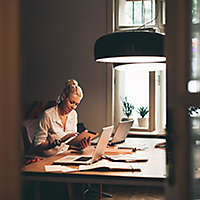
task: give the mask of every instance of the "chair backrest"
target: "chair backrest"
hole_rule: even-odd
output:
[[[30,144],[32,144],[34,138],[34,134],[37,128],[38,128],[39,118],[35,118],[37,119],[33,119],[25,120],[23,124],[23,125],[26,130],[27,134],[26,132],[27,139]]]
[[[44,102],[40,101],[34,101],[30,107],[27,110],[25,114],[25,118],[22,125],[22,136],[24,148],[24,155],[29,155],[34,153],[33,150],[33,143],[34,135],[38,125],[39,119],[39,118],[43,112],[45,110],[57,104],[56,103],[55,101]]]
[[[24,152],[25,156],[27,154],[32,154],[33,152],[32,153],[33,148],[33,144],[34,134],[38,126],[39,119],[37,118],[38,119],[33,119],[25,120],[23,124],[22,131],[23,140],[24,144]]]
[[[32,144],[28,135],[27,136],[27,131],[25,127],[22,127],[22,135],[21,139],[22,139],[21,143],[22,147],[21,146],[23,156],[25,156],[31,154],[30,151]]]

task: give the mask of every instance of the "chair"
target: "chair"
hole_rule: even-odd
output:
[[[23,124],[22,131],[23,140],[24,144],[24,156],[26,156],[34,154],[33,149],[33,145],[34,133],[38,125],[38,121],[40,120],[37,119],[28,119],[30,120],[25,120]]]
[[[90,200],[90,199],[92,200],[97,199],[112,198],[112,194],[106,193],[102,191],[102,184],[86,184],[86,188],[83,193],[84,199],[85,200]]]
[[[24,122],[23,120],[22,129],[22,134],[24,146],[24,156],[29,156],[34,154],[33,147],[33,142],[35,130],[36,130],[39,122],[39,118],[43,112],[45,110],[55,105],[57,103],[54,101],[43,102],[41,101],[34,101],[29,107],[25,113]]]
[[[39,101],[35,101],[28,110],[25,114],[25,119],[23,122],[22,127],[23,153],[24,164],[30,164],[33,159],[37,158],[34,153],[34,149],[33,144],[34,134],[39,122],[39,118],[43,111],[55,105],[57,103],[54,101],[50,101],[46,103]],[[42,187],[44,186],[39,184],[41,183],[36,183],[33,185],[31,185],[32,189],[33,189],[34,197],[33,199],[40,199],[40,187]],[[72,190],[73,186],[70,184],[66,184],[68,185],[64,185],[61,187],[65,187],[68,194],[68,198],[71,200],[75,200],[72,193],[73,189]],[[52,186],[55,187],[56,187],[56,185]],[[45,184],[49,185],[46,183],[45,183]],[[66,192],[62,191],[64,192],[63,194]]]

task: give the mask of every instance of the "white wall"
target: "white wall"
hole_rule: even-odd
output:
[[[66,79],[70,78],[74,78],[78,80],[84,91],[85,95],[83,100],[78,109],[79,115],[79,119],[86,124],[88,129],[101,131],[102,126],[106,125],[106,68],[104,64],[95,63],[93,51],[94,44],[96,39],[106,32],[106,0],[86,0],[82,1],[78,0],[69,1],[65,0],[22,0],[22,21],[21,25],[22,31],[21,38],[22,44],[22,54],[21,58],[22,64],[22,102],[28,104],[33,101],[38,100],[48,101],[56,99],[63,87]]]

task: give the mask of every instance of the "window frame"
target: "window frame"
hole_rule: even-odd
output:
[[[155,118],[156,120],[155,113],[155,104],[156,80],[156,73],[154,72],[148,72],[149,74],[149,100],[148,98],[149,104],[149,108],[148,127],[146,128],[132,127],[130,130],[130,135],[131,133],[136,131],[141,132],[150,132],[155,131],[156,125]],[[116,106],[119,105],[115,102],[117,102],[114,98],[114,112],[112,113],[116,113],[120,112],[117,110],[120,109]],[[114,86],[113,90],[115,95],[117,93],[116,88],[117,90],[116,81],[114,81]],[[118,122],[114,120],[115,127],[117,126]]]
[[[165,21],[163,20],[167,18],[163,16],[166,14],[166,10],[164,14],[163,11],[165,8],[165,0],[155,0],[155,25],[148,25],[150,24],[145,25],[145,28],[149,29],[150,28],[157,28],[155,29],[159,31],[157,32],[164,33],[165,31],[165,24],[161,22]],[[118,22],[119,20],[119,1],[121,0],[113,0],[114,2],[114,32],[118,31],[135,30],[139,28],[141,26],[119,26]]]

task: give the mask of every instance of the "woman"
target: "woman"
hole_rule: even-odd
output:
[[[65,151],[70,147],[63,142],[67,140],[71,137],[76,135],[77,129],[77,113],[75,110],[78,105],[81,101],[83,97],[83,92],[79,85],[77,81],[72,78],[65,83],[65,87],[62,92],[57,101],[57,105],[46,110],[44,112],[39,122],[39,126],[35,134],[34,141],[34,147],[36,154],[48,156]],[[85,148],[90,144],[90,140],[83,139],[79,145],[81,149]]]

